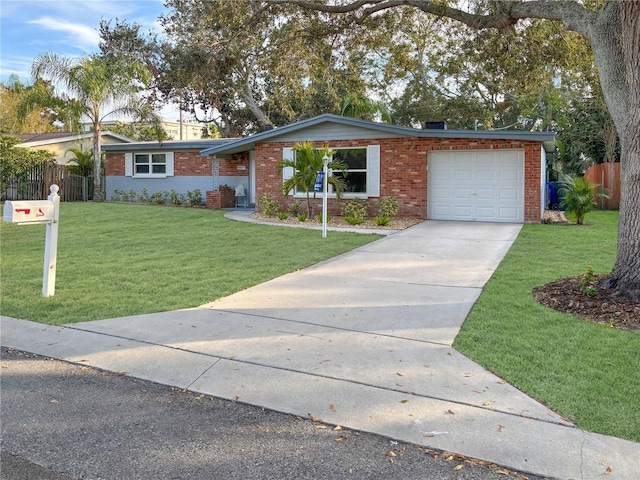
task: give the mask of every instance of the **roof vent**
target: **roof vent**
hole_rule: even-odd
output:
[[[423,125],[423,129],[428,129],[445,130],[447,129],[446,122],[442,121],[440,122],[424,122]]]

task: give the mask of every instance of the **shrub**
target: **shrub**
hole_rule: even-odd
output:
[[[386,226],[388,225],[390,221],[390,217],[385,215],[379,215],[375,217],[375,221],[376,225],[381,226]]]
[[[298,220],[301,222],[305,222],[307,218],[307,214],[305,213],[299,213],[297,216]]]
[[[327,215],[327,223],[329,223],[332,219],[333,218],[331,214],[329,212]],[[323,216],[324,215],[320,214],[318,216],[318,220],[321,224],[323,221]]]
[[[132,201],[130,202],[136,201],[137,197],[137,195],[134,189],[132,188],[128,190],[127,195],[127,201]]]
[[[276,216],[278,212],[281,211],[281,206],[279,202],[273,198],[270,193],[266,193],[257,199],[257,204],[261,207],[264,214],[270,217]]]
[[[300,213],[302,212],[302,205],[300,201],[295,202],[289,206],[288,211],[290,215],[296,216]]]
[[[277,215],[278,219],[282,220],[286,220],[288,218],[289,214],[287,212],[281,211],[283,212],[278,212]]]
[[[186,202],[186,199],[184,194],[182,194],[178,193],[175,189],[171,189],[169,193],[169,199],[171,204],[176,205],[180,205]]]
[[[165,203],[165,193],[163,192],[154,192],[150,197],[150,203],[159,205]]]
[[[143,203],[148,203],[149,201],[149,196],[148,191],[146,188],[142,188],[141,191],[141,193],[137,195],[137,201]]]
[[[379,216],[386,217],[390,218],[398,214],[399,210],[399,204],[398,200],[391,196],[381,199],[377,203]]]
[[[585,214],[592,210],[598,206],[596,202],[597,198],[610,198],[604,193],[598,192],[599,185],[590,183],[585,177],[578,177],[574,178],[564,175],[559,184],[559,192],[561,199],[561,207],[569,213],[573,213],[576,217],[576,223],[582,226]]]
[[[187,193],[187,200],[189,204],[189,205],[193,206],[194,205],[199,205],[203,203],[202,192],[198,189],[194,189],[194,191],[193,192],[189,191]]]
[[[125,192],[122,192],[124,191],[118,189],[114,189],[114,194],[111,198],[112,201],[122,201],[122,197]]]
[[[592,266],[588,266],[585,273],[580,279],[580,284],[579,282],[580,289],[584,294],[590,297],[594,297],[597,296],[597,289],[595,285],[595,274]]]
[[[344,206],[342,211],[342,215],[349,224],[356,225],[363,223],[364,219],[366,218],[368,206],[368,201],[361,199],[354,199],[347,202]]]

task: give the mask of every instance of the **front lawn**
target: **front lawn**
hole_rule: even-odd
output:
[[[225,219],[222,212],[196,208],[180,208],[130,204],[73,202],[61,204],[55,296],[47,298],[42,297],[42,283],[45,231],[45,225],[30,225],[18,226],[2,222],[0,230],[1,253],[0,264],[0,314],[9,316],[57,325],[91,320],[194,307],[334,256],[380,238],[380,236],[341,232],[330,232],[325,240],[318,231],[242,223]]]
[[[511,383],[577,423],[581,428],[640,442],[640,332],[616,330],[554,311],[537,303],[532,296],[532,289],[558,278],[583,274],[590,264],[597,273],[609,273],[615,261],[618,212],[590,212],[586,218],[587,225],[526,225],[485,288],[455,341],[454,347]]]

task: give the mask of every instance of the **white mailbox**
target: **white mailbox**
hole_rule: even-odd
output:
[[[3,220],[7,222],[18,224],[51,223],[54,219],[55,211],[54,203],[49,200],[43,200],[41,201],[6,201],[4,207]]]
[[[57,254],[58,228],[60,198],[58,194],[59,188],[56,184],[50,186],[50,193],[48,200],[20,201],[6,201],[4,207],[3,220],[17,225],[46,224],[45,245],[43,277],[43,297],[53,296],[55,292],[56,264]]]

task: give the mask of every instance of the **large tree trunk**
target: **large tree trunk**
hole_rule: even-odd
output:
[[[93,200],[95,202],[99,202],[103,201],[102,193],[101,170],[101,126],[100,122],[94,122],[93,143],[94,173]]]
[[[633,298],[640,301],[640,2],[622,2],[622,45],[629,89],[629,106],[625,120],[616,123],[621,142],[621,192],[617,258],[614,268],[607,282],[607,286],[614,289],[621,295]]]

